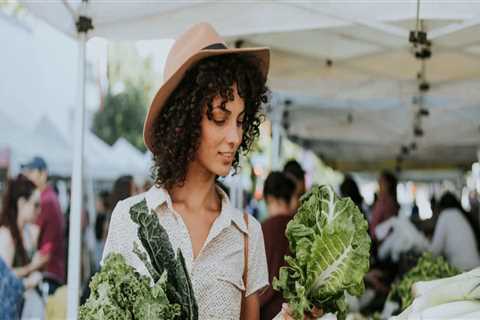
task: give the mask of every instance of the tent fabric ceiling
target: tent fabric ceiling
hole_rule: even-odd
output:
[[[416,1],[385,0],[381,1],[309,1],[301,2],[247,1],[243,2],[219,1],[163,2],[156,1],[128,2],[118,2],[113,6],[111,2],[90,0],[84,14],[93,18],[95,29],[88,35],[92,37],[97,36],[119,40],[130,40],[172,38],[194,22],[209,21],[225,36],[232,36],[319,29],[328,29],[336,27],[362,26],[369,29],[362,36],[368,36],[372,31],[379,30],[386,34],[402,38],[409,35],[404,20],[412,19],[416,13]],[[480,3],[473,1],[453,2],[452,1],[422,1],[421,12],[424,19],[443,21],[448,19],[453,23],[437,22],[434,26],[438,35],[443,36],[450,31],[470,26],[475,26],[480,13]],[[76,30],[71,15],[78,15],[81,0],[47,1],[22,0],[21,2],[36,14],[63,32],[75,36]]]
[[[263,1],[233,2],[205,1],[170,3],[149,1],[139,4],[132,2],[119,3],[114,6],[102,1],[89,1],[87,11],[93,19],[95,28],[89,35],[121,40],[132,40],[174,37],[195,22],[210,21],[231,43],[241,39],[244,45],[266,45],[272,48],[271,67],[269,85],[280,99],[290,99],[292,103],[288,109],[288,135],[311,148],[330,163],[340,168],[370,168],[378,165],[394,163],[402,146],[416,142],[418,148],[405,157],[404,163],[412,167],[468,167],[476,158],[476,151],[480,144],[480,45],[477,40],[480,29],[480,1],[421,1],[420,12],[423,27],[432,43],[432,57],[425,62],[425,78],[431,89],[423,95],[423,105],[431,114],[420,121],[425,136],[416,139],[413,134],[414,119],[419,107],[414,101],[419,94],[417,75],[422,68],[422,62],[416,59],[408,39],[409,31],[415,28],[417,1],[376,1],[267,2]],[[71,35],[75,34],[74,25],[62,2],[44,2],[22,1],[26,6],[53,25]],[[78,12],[79,1],[65,0],[72,12]]]
[[[396,160],[402,153],[400,167],[413,169],[436,168],[467,168],[478,159],[476,153],[480,146],[480,56],[477,34],[471,30],[480,31],[479,27],[471,26],[465,30],[453,27],[467,22],[451,20],[425,20],[423,24],[428,33],[440,36],[432,41],[432,57],[425,61],[425,80],[430,84],[430,90],[420,94],[417,74],[422,70],[422,62],[415,57],[407,36],[400,38],[390,33],[364,26],[334,27],[327,29],[256,35],[244,38],[246,45],[267,45],[273,48],[270,85],[282,99],[291,101],[285,122],[288,127],[287,133],[291,138],[316,152],[329,164],[340,170],[373,170],[387,167],[394,168],[398,164]],[[429,115],[421,118],[421,126],[425,135],[419,137],[414,136],[414,125],[421,98],[423,108],[428,109]],[[415,20],[410,19],[392,24],[407,31],[415,28]],[[401,153],[402,146],[410,146],[414,142],[416,149]],[[452,33],[441,32],[452,28]]]

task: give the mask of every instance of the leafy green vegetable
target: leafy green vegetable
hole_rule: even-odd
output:
[[[147,276],[143,276],[136,272],[134,268],[126,264],[124,258],[120,254],[112,253],[106,259],[101,271],[96,274],[90,283],[91,295],[85,304],[80,307],[79,316],[80,320],[110,320],[123,319],[127,320],[142,319],[153,319],[172,320],[177,319],[180,314],[181,308],[179,304],[171,304],[168,299],[165,293],[167,281],[167,272],[163,273],[152,289],[150,286],[150,280]]]
[[[280,268],[279,279],[274,279],[273,286],[275,290],[281,291],[293,311],[294,319],[303,319],[304,312],[311,312],[314,306],[322,308],[324,312],[337,313],[338,319],[344,319],[347,311],[347,306],[344,295],[345,291],[352,295],[358,296],[362,294],[364,289],[363,277],[369,268],[369,253],[371,241],[367,232],[368,225],[361,212],[349,198],[339,198],[329,186],[314,187],[309,193],[302,198],[302,204],[294,218],[287,226],[286,235],[288,239],[293,257],[285,257],[288,266]]]
[[[130,215],[132,220],[139,225],[138,236],[147,252],[150,260],[139,250],[138,245],[136,245],[134,251],[144,263],[151,274],[154,281],[158,281],[158,275],[164,274],[166,270],[168,279],[167,283],[166,292],[169,300],[180,305],[182,309],[181,319],[190,320],[194,320],[198,319],[198,307],[195,299],[191,282],[185,264],[184,257],[179,249],[176,258],[167,233],[165,229],[160,225],[157,215],[153,211],[149,213],[145,198],[130,208]]]
[[[148,320],[152,319],[169,320],[198,320],[198,308],[184,258],[180,249],[175,255],[166,231],[159,222],[155,212],[149,212],[145,199],[130,208],[130,216],[133,221],[138,224],[138,236],[146,252],[142,251],[138,243],[133,243],[133,251],[145,265],[151,277],[141,275],[132,267],[128,265],[120,254],[112,253],[106,259],[101,271],[94,276],[90,284],[91,296],[80,310],[80,319],[105,319]],[[154,285],[150,286],[152,278]]]
[[[422,281],[427,281],[449,277],[454,276],[460,273],[460,271],[454,267],[448,264],[448,262],[442,257],[435,257],[430,253],[424,253],[418,261],[416,266],[406,273],[401,280],[394,283],[390,292],[388,299],[402,302],[401,303],[401,311],[405,310],[413,302],[414,298],[412,291],[412,285],[417,282]]]

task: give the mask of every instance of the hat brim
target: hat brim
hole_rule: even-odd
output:
[[[212,49],[202,50],[188,59],[170,78],[166,79],[156,94],[150,106],[145,120],[143,134],[146,147],[153,152],[154,148],[153,143],[153,137],[152,133],[153,129],[153,123],[158,116],[168,98],[182,80],[186,72],[199,61],[208,57],[231,54],[249,54],[259,59],[260,63],[260,70],[266,82],[269,68],[270,51],[269,48],[263,47],[258,48],[246,48],[224,49]]]

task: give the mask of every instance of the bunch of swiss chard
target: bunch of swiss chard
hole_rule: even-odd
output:
[[[152,319],[169,320],[198,320],[198,308],[195,298],[183,255],[179,249],[175,255],[166,231],[159,222],[155,212],[149,212],[146,201],[143,200],[130,208],[130,217],[138,226],[138,236],[146,252],[142,251],[138,243],[134,243],[134,253],[142,260],[150,274],[151,278],[141,275],[128,265],[120,254],[112,253],[106,259],[101,271],[94,276],[90,284],[91,296],[80,309],[80,319],[132,319],[148,320]],[[152,279],[154,284],[150,286]]]
[[[338,319],[346,318],[347,306],[344,296],[346,292],[355,296],[361,295],[364,290],[363,278],[369,267],[369,254],[371,241],[367,232],[368,224],[363,215],[350,198],[339,198],[330,186],[315,187],[302,198],[301,205],[295,216],[287,226],[286,235],[288,239],[292,256],[285,256],[287,266],[280,269],[279,279],[274,279],[273,286],[275,290],[281,291],[293,312],[294,319],[303,319],[305,313],[311,312],[314,307],[320,308],[325,312],[336,313]]]

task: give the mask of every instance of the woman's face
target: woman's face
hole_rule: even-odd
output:
[[[201,126],[201,138],[199,147],[196,157],[196,162],[202,167],[211,173],[218,176],[225,176],[229,174],[237,150],[242,142],[243,132],[244,110],[244,101],[238,94],[236,84],[233,87],[234,100],[226,103],[224,108],[221,107],[222,98],[219,96],[213,99],[212,118],[208,118],[206,110],[202,119]]]
[[[37,189],[32,194],[28,199],[22,198],[19,199],[17,204],[18,210],[18,218],[25,223],[34,223],[38,216],[39,210],[39,205],[40,195]]]

